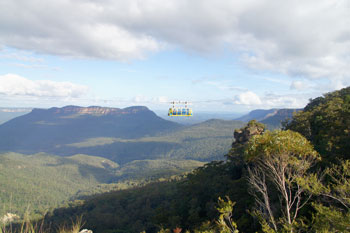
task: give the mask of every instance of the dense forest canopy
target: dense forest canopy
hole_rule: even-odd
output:
[[[310,100],[310,102],[304,109],[304,110],[296,114],[293,118],[291,122],[287,123],[286,128],[300,133],[306,137],[307,139],[311,141],[317,151],[321,154],[324,159],[334,161],[341,158],[344,159],[350,159],[350,111],[350,87],[348,87],[337,91],[328,93],[321,97]]]

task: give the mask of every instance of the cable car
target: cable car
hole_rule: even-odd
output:
[[[169,116],[184,116],[188,117],[193,116],[192,109],[187,107],[188,104],[191,104],[188,102],[182,102],[180,101],[176,102],[174,101],[170,103],[174,105],[173,106],[169,108],[168,115]],[[180,105],[184,105],[184,107],[175,107],[176,104]]]

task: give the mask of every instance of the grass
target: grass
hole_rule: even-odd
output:
[[[3,224],[0,228],[0,233],[50,233],[54,231],[49,227],[45,226],[44,220],[34,223],[29,220],[29,218],[24,219],[21,223],[13,224],[11,223],[7,224],[3,223]],[[75,221],[72,221],[72,222],[71,226],[67,226],[65,225],[59,226],[57,230],[53,232],[59,233],[79,233],[83,225],[82,218],[83,217],[77,217]]]

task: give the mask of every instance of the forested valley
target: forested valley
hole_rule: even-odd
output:
[[[253,120],[242,128],[234,132],[235,140],[232,147],[221,161],[214,161],[201,166],[185,176],[178,176],[165,180],[130,189],[99,194],[87,197],[82,201],[71,202],[70,206],[56,209],[45,216],[44,223],[48,225],[53,232],[60,226],[71,223],[76,216],[81,217],[85,228],[98,232],[241,232],[350,232],[350,200],[350,87],[337,91],[328,93],[321,97],[311,100],[304,110],[297,113],[292,119],[285,122],[282,130],[268,131],[263,124]]]

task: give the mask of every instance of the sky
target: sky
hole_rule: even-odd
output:
[[[142,105],[154,110],[166,111],[170,101],[190,101],[195,111],[224,112],[245,112],[255,109],[284,108],[303,108],[310,99],[350,85],[350,0],[244,0],[101,0],[0,0],[0,107],[61,107],[67,105],[121,107]]]

